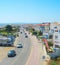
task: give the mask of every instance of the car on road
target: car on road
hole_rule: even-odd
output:
[[[17,44],[17,48],[22,48],[24,46],[21,44]]]
[[[26,32],[25,35],[27,34]]]
[[[8,53],[8,57],[12,57],[16,56],[16,51],[14,50],[10,50]]]
[[[25,38],[28,38],[27,34],[26,36],[25,34]]]
[[[22,32],[21,33],[22,35]]]

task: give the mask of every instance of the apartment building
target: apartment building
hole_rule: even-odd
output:
[[[49,34],[50,28],[50,23],[40,23],[42,24],[37,24],[36,28],[35,29],[39,30],[43,33],[43,37],[48,38],[49,38]]]
[[[50,28],[50,23],[41,23],[43,24],[38,24],[39,27],[40,25],[40,30],[42,33],[47,32],[49,32]]]
[[[55,23],[51,23],[50,28],[50,32],[51,32],[53,36],[52,40],[53,38],[53,48],[60,48],[60,23],[54,22]]]

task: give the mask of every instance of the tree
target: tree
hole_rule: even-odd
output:
[[[36,31],[34,30],[36,29],[32,28],[33,31]]]
[[[32,27],[29,31],[32,33],[35,31],[34,27],[33,29]]]
[[[12,26],[11,25],[7,25],[5,28],[7,29],[5,29],[8,33],[12,31]]]
[[[38,36],[42,35],[42,33],[43,32],[39,31],[37,32]]]
[[[32,34],[34,35],[37,35],[37,32],[35,31],[34,30]]]

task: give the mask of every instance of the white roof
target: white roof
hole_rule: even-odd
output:
[[[3,37],[5,36],[0,36],[0,40],[11,40],[11,38]]]

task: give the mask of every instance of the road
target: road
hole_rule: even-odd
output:
[[[29,34],[25,31],[28,35],[28,38],[25,38],[25,33],[21,33],[23,34],[19,33],[21,35],[19,36],[20,38],[19,37],[20,42],[18,43],[22,43],[23,47],[24,48],[16,48],[15,46],[15,50],[17,55],[15,57],[9,58],[6,56],[2,61],[1,63],[0,61],[0,65],[44,65],[44,59],[43,61],[42,56],[44,55],[43,51],[44,52],[42,48],[42,43],[40,41],[39,43],[36,37]],[[17,41],[18,41],[18,40],[17,39]]]
[[[8,58],[7,55],[2,61],[1,63],[0,61],[0,65],[25,65],[25,63],[26,63],[31,50],[31,43],[29,38],[25,38],[25,34],[23,33],[21,34],[20,35],[20,41],[23,45],[23,48],[15,48],[16,53],[17,55],[16,56],[12,58]]]
[[[31,52],[29,57],[25,65],[46,65],[45,62],[46,61],[42,58],[44,54],[44,50],[42,49],[42,45],[41,41],[37,41],[39,40],[35,37],[37,36],[32,35],[34,36],[30,35],[29,34],[32,45]]]

